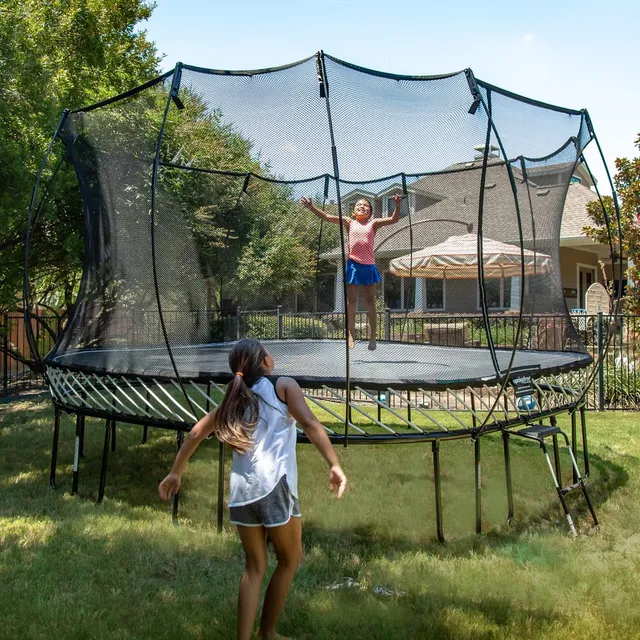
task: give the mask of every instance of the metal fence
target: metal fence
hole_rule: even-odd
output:
[[[499,348],[512,348],[517,339],[518,348],[562,351],[576,349],[576,330],[582,342],[595,359],[609,339],[609,349],[598,370],[591,368],[573,374],[575,382],[582,382],[592,375],[596,377],[588,397],[588,407],[592,409],[640,409],[640,316],[624,315],[614,320],[605,314],[567,316],[544,315],[526,318],[518,333],[518,315],[497,315],[489,317],[493,344]],[[237,339],[248,335],[264,339],[342,339],[344,335],[344,313],[291,313],[278,308],[261,311],[236,311],[231,314],[207,313],[199,320],[206,322],[212,341]],[[391,310],[378,312],[378,339],[401,342],[482,348],[488,345],[482,316],[452,316]],[[0,315],[0,396],[9,396],[26,389],[44,388],[42,376],[35,370],[26,336],[23,318],[19,312]],[[131,330],[114,328],[120,339],[135,337],[136,342],[163,344],[157,313],[149,313],[132,325],[135,336],[130,335]],[[64,325],[56,316],[40,316],[32,320],[34,335],[41,354],[47,354]],[[184,314],[165,313],[165,323],[169,331],[184,322]],[[358,314],[356,326],[357,338],[365,338],[368,324],[365,314]]]

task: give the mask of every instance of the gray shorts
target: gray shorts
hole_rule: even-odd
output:
[[[230,507],[230,524],[254,527],[263,526],[267,528],[281,526],[288,523],[291,517],[301,517],[298,499],[292,494],[284,475],[273,490],[265,497],[255,502],[240,506]]]

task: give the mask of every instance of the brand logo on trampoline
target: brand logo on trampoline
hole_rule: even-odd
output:
[[[531,377],[529,376],[522,376],[517,378],[513,378],[513,383],[517,385],[524,384],[531,384]]]

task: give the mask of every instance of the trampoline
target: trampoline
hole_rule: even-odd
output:
[[[477,79],[470,69],[440,76],[403,76],[365,69],[320,52],[304,60],[278,68],[243,71],[204,69],[180,63],[172,70],[120,96],[63,114],[37,178],[29,217],[25,256],[25,314],[30,331],[29,260],[50,185],[41,181],[74,172],[83,206],[85,242],[82,282],[64,329],[52,351],[40,358],[56,410],[51,480],[54,486],[60,410],[77,415],[73,489],[77,490],[86,415],[106,418],[99,500],[104,494],[108,453],[117,422],[144,425],[176,430],[178,439],[216,405],[230,376],[226,357],[238,338],[262,339],[277,361],[274,375],[293,376],[305,390],[307,401],[327,416],[326,432],[335,444],[432,443],[439,538],[443,539],[438,456],[440,442],[465,437],[474,443],[478,532],[480,528],[480,442],[483,435],[498,432],[504,437],[510,518],[513,514],[507,444],[512,435],[557,441],[556,415],[571,415],[575,487],[584,490],[588,467],[584,401],[606,348],[590,354],[572,323],[565,298],[559,239],[565,201],[576,172],[594,181],[582,151],[596,137],[588,112],[538,102]],[[359,198],[370,200],[373,218],[387,218],[398,202],[398,220],[376,231],[374,255],[383,280],[376,290],[376,313],[353,306],[344,277],[349,250],[345,221]],[[218,526],[222,523],[224,455],[220,448]],[[555,473],[553,482],[567,514],[563,490]],[[584,462],[582,471],[575,465],[580,439]],[[611,240],[612,265],[623,259]],[[356,315],[355,337],[346,319]],[[544,423],[548,431],[526,431]],[[302,203],[313,201],[317,216]],[[609,230],[620,221],[606,219]]]
[[[421,388],[434,390],[462,388],[468,386],[499,383],[488,349],[465,348],[434,345],[381,342],[375,351],[369,351],[362,342],[351,353],[350,384],[373,389],[385,389],[391,387],[408,390]],[[304,387],[315,388],[325,386],[345,388],[347,378],[329,375],[335,363],[344,357],[344,342],[337,340],[293,340],[261,340],[276,360],[275,377],[282,371],[294,378]],[[142,376],[159,380],[175,378],[175,373],[165,348],[147,349],[137,350],[89,350],[65,353],[47,361],[48,366],[105,375],[117,373],[135,377]],[[227,383],[231,378],[228,365],[228,356],[235,342],[173,347],[173,358],[180,378],[203,382]],[[512,366],[513,371],[524,369],[540,376],[565,372],[585,367],[593,362],[589,353],[528,350],[516,350]],[[496,349],[499,366],[506,370],[511,360],[512,349]],[[465,361],[464,378],[460,377],[460,367],[455,363]],[[145,368],[137,368],[143,354]]]

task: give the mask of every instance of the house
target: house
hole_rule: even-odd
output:
[[[594,282],[604,280],[598,261],[605,263],[610,279],[612,272],[608,246],[595,243],[586,236],[583,230],[590,222],[586,212],[586,203],[597,199],[589,174],[583,167],[572,162],[544,161],[512,164],[518,196],[516,209],[509,173],[505,163],[492,152],[487,164],[483,195],[482,237],[518,246],[522,236],[525,248],[550,256],[551,267],[547,273],[525,278],[525,305],[535,313],[563,314],[568,309],[583,308],[587,288]],[[479,313],[480,297],[477,278],[448,280],[445,273],[441,279],[400,277],[390,272],[389,264],[392,259],[438,244],[452,237],[477,232],[482,166],[482,154],[474,161],[453,165],[443,172],[407,180],[407,200],[397,224],[380,228],[376,237],[376,262],[383,277],[382,290],[386,308],[438,313]],[[367,198],[372,202],[375,217],[390,216],[394,206],[392,196],[403,191],[399,180],[377,191],[368,184],[366,189],[354,188],[342,196],[343,212],[349,213],[358,199]],[[521,277],[494,278],[485,280],[487,301],[491,311],[506,312],[519,308]],[[320,256],[335,265],[334,302],[336,311],[343,311],[341,251],[337,248]]]

